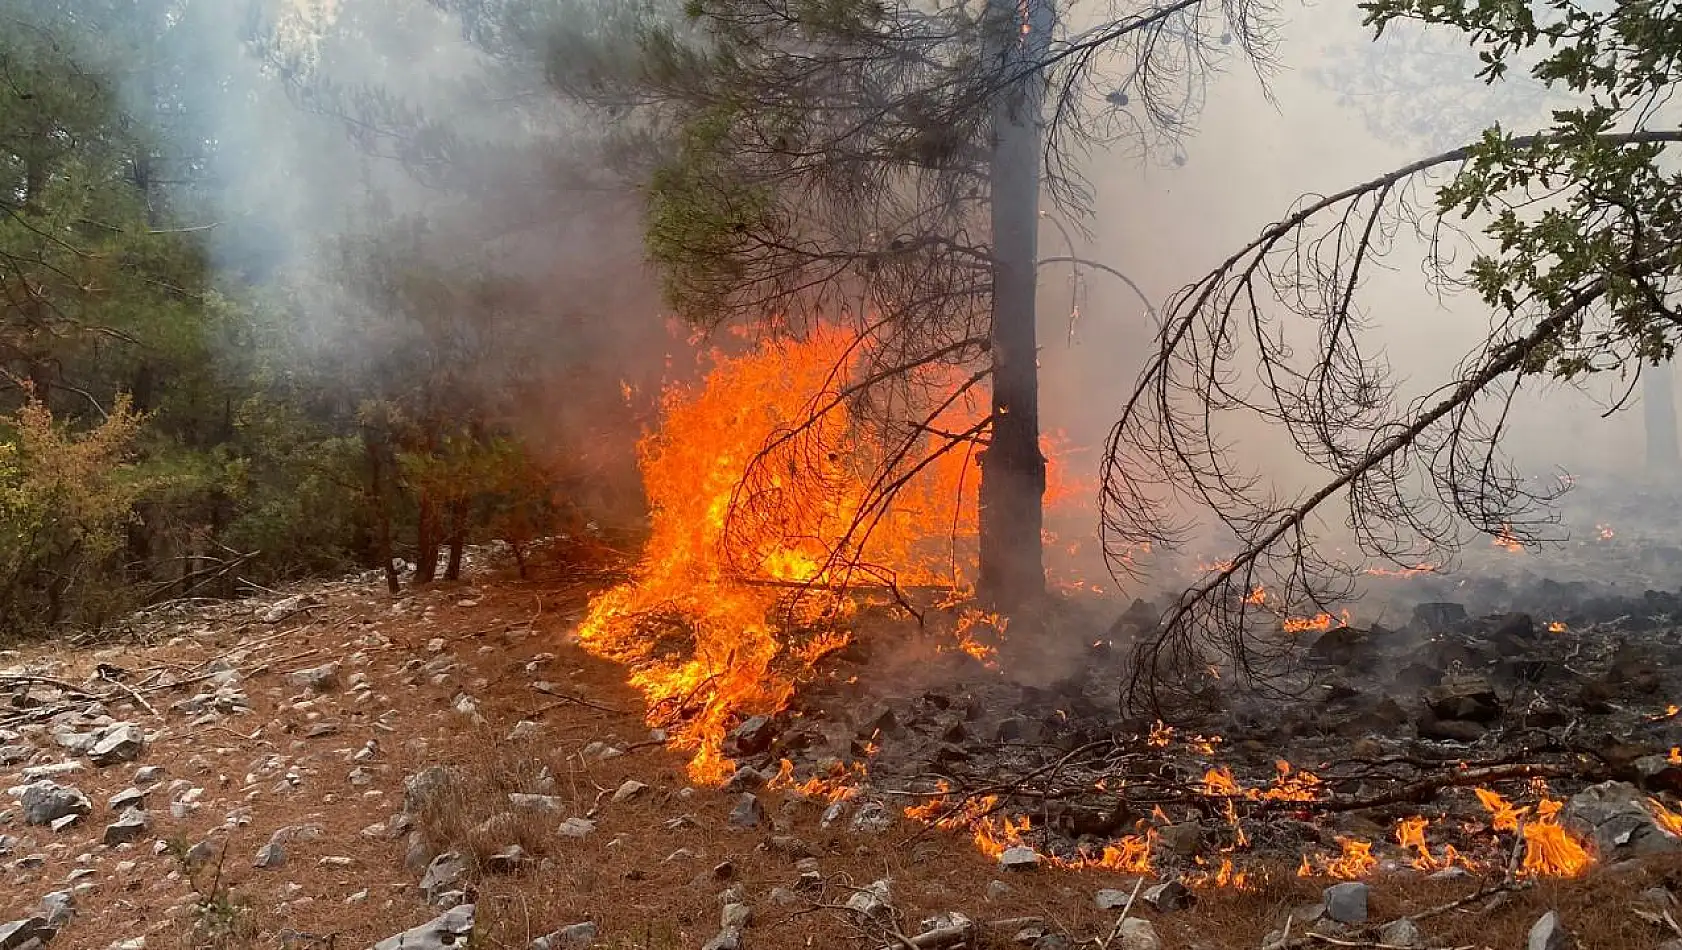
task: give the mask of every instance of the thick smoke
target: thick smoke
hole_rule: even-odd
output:
[[[629,43],[628,24],[647,10],[636,4],[475,2],[431,4],[386,0],[147,0],[153,19],[148,70],[118,69],[137,115],[155,116],[162,151],[195,183],[183,201],[210,229],[214,261],[227,286],[246,295],[257,287],[297,360],[354,394],[379,391],[378,379],[439,380],[452,375],[540,452],[577,469],[603,463],[621,466],[606,479],[579,479],[635,488],[627,442],[635,433],[621,383],[646,392],[660,373],[667,340],[642,250],[635,184],[609,164],[613,134],[554,89],[549,76],[558,44]]]

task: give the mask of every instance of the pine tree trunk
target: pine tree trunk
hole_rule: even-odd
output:
[[[1647,450],[1646,462],[1649,473],[1665,477],[1674,477],[1682,466],[1682,451],[1679,446],[1675,401],[1674,364],[1667,362],[1660,365],[1645,367],[1642,398]]]
[[[1043,79],[1037,69],[1001,94],[994,108],[994,134],[991,176],[991,205],[993,238],[992,419],[990,446],[980,454],[981,480],[979,491],[980,565],[979,596],[994,608],[1009,615],[1044,594],[1045,576],[1041,541],[1046,464],[1039,447],[1036,321],[1037,245]],[[989,34],[1001,46],[988,61],[1002,75],[1015,76],[1043,57],[1051,22],[1051,0],[989,0]]]
[[[430,584],[436,577],[440,540],[437,524],[436,506],[427,490],[421,489],[418,500],[416,584]]]
[[[364,443],[369,463],[370,500],[374,508],[376,551],[382,565],[389,592],[393,595],[399,594],[401,587],[398,572],[394,562],[393,535],[389,506],[386,501],[384,449],[380,439],[371,427],[364,427]]]

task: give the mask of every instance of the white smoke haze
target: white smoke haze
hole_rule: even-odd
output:
[[[515,408],[518,431],[556,457],[598,452],[623,458],[636,427],[620,425],[610,446],[579,437],[621,402],[619,380],[652,391],[668,350],[655,278],[645,263],[635,182],[607,167],[627,130],[556,93],[553,71],[634,54],[634,23],[681,14],[677,3],[583,0],[147,0],[167,28],[149,55],[179,79],[158,125],[178,155],[205,165],[204,216],[213,224],[217,265],[233,280],[279,280],[290,332],[307,353],[330,357],[344,374],[373,373],[416,332],[413,319],[395,319],[378,276],[343,251],[375,239],[399,250],[406,270],[437,278],[439,312],[484,308],[490,317],[460,322],[459,353],[502,353],[476,384],[490,392],[502,383],[495,369],[543,380]],[[1496,118],[1528,131],[1546,118],[1543,99],[1520,78],[1490,89],[1472,76],[1478,61],[1460,39],[1398,25],[1377,45],[1350,3],[1285,7],[1277,69],[1260,79],[1244,64],[1210,77],[1179,165],[1161,150],[1140,158],[1130,146],[1092,155],[1085,166],[1097,196],[1072,252],[1125,272],[1157,308],[1291,208],[1302,195],[1334,191],[1463,141]],[[1134,291],[1104,272],[1084,267],[1078,293],[1064,264],[1042,272],[1041,325],[1044,429],[1066,431],[1076,445],[1100,446],[1154,343],[1152,319]],[[1405,233],[1365,293],[1373,335],[1410,393],[1434,387],[1485,336],[1490,317],[1474,298],[1437,296],[1419,267],[1424,245]],[[1584,390],[1560,386],[1521,398],[1509,447],[1525,469],[1547,477],[1556,468],[1635,481],[1642,473],[1640,411],[1599,418],[1621,386],[1597,379]],[[1233,433],[1249,460],[1289,494],[1318,480],[1279,433],[1256,429]],[[449,293],[455,278],[496,278],[495,301]],[[1070,254],[1060,231],[1048,225],[1041,235],[1041,257]],[[157,90],[138,82],[128,91],[141,110],[157,109]],[[421,348],[442,372],[454,356]],[[1064,14],[1076,27],[1085,10],[1073,5]]]
[[[1519,70],[1492,87],[1475,77],[1480,62],[1460,35],[1399,22],[1376,44],[1353,4],[1319,4],[1287,10],[1275,69],[1260,78],[1245,65],[1212,76],[1194,129],[1183,140],[1183,164],[1162,150],[1140,161],[1130,155],[1096,155],[1087,169],[1098,193],[1089,223],[1093,238],[1075,253],[1124,271],[1158,307],[1300,204],[1302,198],[1338,192],[1426,156],[1470,143],[1494,121],[1521,135],[1548,124],[1548,94]],[[1083,273],[1084,296],[1070,344],[1068,267],[1054,266],[1041,277],[1042,409],[1047,429],[1064,428],[1086,443],[1102,441],[1155,346],[1154,323],[1136,294],[1114,277],[1092,269]],[[1553,484],[1562,470],[1598,484],[1636,489],[1647,482],[1639,388],[1611,374],[1574,386],[1530,380],[1517,401],[1505,446],[1522,473]],[[1472,293],[1439,291],[1424,269],[1428,238],[1403,227],[1379,267],[1368,271],[1360,299],[1369,325],[1363,352],[1383,354],[1393,368],[1402,403],[1452,380],[1456,365],[1488,339],[1492,315]],[[1303,460],[1282,431],[1250,418],[1221,433],[1283,498],[1317,488],[1329,477]],[[1334,544],[1347,544],[1341,501],[1321,511],[1320,532]],[[1313,352],[1315,334],[1300,318],[1281,321],[1302,356]],[[1234,543],[1207,536],[1190,550],[1210,560],[1232,552]],[[1069,253],[1057,228],[1042,230],[1041,258]],[[1427,212],[1451,167],[1415,192]],[[1451,244],[1456,277],[1472,259],[1474,243]],[[1627,399],[1627,410],[1603,419],[1608,406]],[[1186,578],[1154,576],[1142,590]],[[1479,221],[1453,222],[1477,236]],[[1185,512],[1207,523],[1207,512]]]

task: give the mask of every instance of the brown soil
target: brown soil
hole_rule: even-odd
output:
[[[915,933],[924,916],[955,910],[981,922],[1033,916],[1076,941],[1106,938],[1117,916],[1094,905],[1098,888],[1132,889],[1133,879],[1115,873],[1054,871],[1007,874],[962,837],[904,822],[882,835],[819,827],[823,804],[762,791],[765,808],[780,827],[733,829],[726,820],[736,796],[714,789],[687,790],[683,757],[653,744],[623,670],[568,645],[564,635],[584,607],[589,585],[498,580],[415,593],[416,608],[398,615],[378,587],[343,584],[320,588],[325,605],[272,627],[246,618],[196,633],[164,631],[154,642],[54,654],[59,678],[78,683],[100,662],[124,667],[134,682],[165,669],[184,680],[221,655],[239,650],[252,712],[197,726],[167,708],[194,687],[145,694],[160,718],[140,709],[111,711],[166,733],[135,762],[61,777],[89,794],[95,813],[63,833],[0,823],[23,843],[6,861],[38,853],[46,862],[35,872],[0,864],[0,922],[30,915],[41,896],[87,868],[78,915],[52,946],[94,950],[144,934],[148,947],[278,946],[288,930],[292,945],[357,949],[436,916],[417,892],[418,873],[405,867],[406,840],[384,829],[403,804],[404,778],[430,765],[452,765],[466,777],[460,789],[420,815],[419,828],[437,847],[453,847],[479,859],[517,842],[533,857],[525,872],[474,875],[482,946],[519,948],[562,925],[594,920],[605,948],[695,948],[719,931],[720,892],[739,885],[755,915],[743,943],[750,948],[887,947],[894,941],[884,928],[858,923],[839,908],[853,889],[887,876],[904,933]],[[1539,884],[1487,907],[1482,903],[1420,922],[1432,946],[1518,948],[1539,913],[1556,907],[1586,948],[1651,948],[1670,934],[1628,912],[1633,895],[1682,871],[1682,866],[1661,864]],[[1136,909],[1155,924],[1165,947],[1254,948],[1296,907],[1316,901],[1323,885],[1277,867],[1246,891],[1204,891],[1196,907],[1168,914]],[[151,801],[152,833],[134,845],[102,846],[108,797],[129,785],[139,765],[162,765],[168,774]],[[1404,872],[1371,880],[1375,923],[1462,898],[1488,881],[1435,882]],[[555,820],[507,819],[506,792],[533,791],[545,766],[569,816],[593,813],[598,828],[582,840],[556,835]],[[341,680],[361,670],[373,685],[373,698],[360,703],[345,689],[312,698],[286,674],[331,661],[342,662]],[[780,907],[768,898],[773,887],[792,887],[799,874],[787,837],[797,838],[818,860],[827,888]],[[284,867],[257,870],[253,856],[278,828],[321,825],[324,837],[287,842]],[[208,896],[234,926],[221,940],[194,933],[195,893]],[[180,820],[170,815],[167,783],[177,778],[204,788],[198,809]],[[413,669],[435,657],[428,644],[438,638],[460,667],[439,680]],[[352,756],[370,740],[378,743],[365,787],[351,785]],[[188,847],[208,839],[223,855],[193,869],[180,857]],[[635,748],[619,758],[586,761],[578,754],[593,741]],[[634,777],[650,789],[627,803],[611,803],[613,790]],[[509,732],[523,718],[542,723],[532,738],[514,742]],[[463,691],[478,701],[479,723],[452,706]],[[310,724],[340,721],[334,735],[306,739]],[[540,679],[556,684],[579,703],[531,688]],[[986,936],[992,946],[1010,947],[1013,930]],[[1005,880],[1010,892],[989,901],[989,882]],[[49,656],[38,647],[0,666]],[[289,770],[298,776],[294,789],[280,791]],[[56,749],[27,764],[58,760]]]

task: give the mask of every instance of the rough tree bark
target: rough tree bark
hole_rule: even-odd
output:
[[[1646,439],[1646,462],[1649,473],[1662,476],[1673,476],[1682,466],[1682,450],[1679,446],[1674,389],[1674,365],[1668,362],[1660,365],[1647,367],[1643,375],[1643,410]]]
[[[989,0],[989,20],[1009,27],[987,31],[1002,47],[989,59],[1017,81],[1000,95],[994,107],[994,136],[991,169],[991,208],[994,258],[991,341],[993,421],[988,449],[979,454],[980,598],[1007,615],[1044,594],[1045,578],[1041,535],[1047,464],[1039,447],[1036,317],[1035,313],[1038,213],[1042,136],[1043,75],[1029,65],[1043,60],[1052,22],[1052,0]]]

